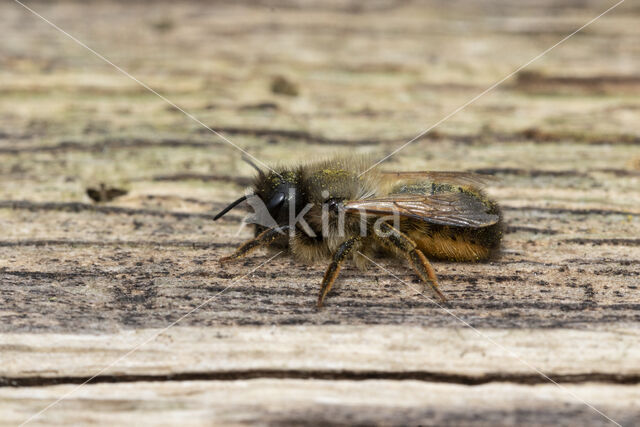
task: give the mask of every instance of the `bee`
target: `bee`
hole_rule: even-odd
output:
[[[474,262],[490,260],[498,256],[503,232],[503,219],[498,204],[487,197],[481,189],[491,177],[474,173],[422,171],[414,172],[384,172],[378,166],[371,168],[367,157],[336,157],[293,167],[283,166],[266,172],[250,162],[257,170],[251,193],[236,200],[215,216],[215,221],[244,201],[254,197],[264,207],[261,220],[255,222],[255,237],[241,245],[234,253],[221,259],[223,263],[238,259],[263,246],[278,246],[289,251],[296,260],[309,263],[318,260],[330,261],[321,283],[317,306],[321,307],[335,281],[344,262],[351,259],[360,268],[366,268],[366,258],[381,255],[405,259],[424,283],[429,285],[442,301],[446,300],[429,259]]]

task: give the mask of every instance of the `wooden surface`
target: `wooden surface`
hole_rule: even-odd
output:
[[[452,299],[444,311],[418,292],[420,285],[404,264],[388,260],[378,261],[409,286],[374,266],[365,273],[348,266],[320,312],[314,306],[325,265],[298,265],[284,254],[261,266],[271,256],[266,252],[222,269],[217,260],[252,234],[238,228],[245,213],[239,210],[214,223],[213,213],[241,194],[253,172],[237,150],[12,1],[0,6],[0,269],[0,425],[17,425],[58,399],[66,398],[32,421],[43,424],[312,424],[317,423],[599,425],[611,422],[582,401],[586,401],[622,425],[640,424],[640,75],[640,9],[632,1],[623,4],[383,164],[389,170],[468,170],[495,174],[501,179],[487,189],[502,205],[508,226],[502,259],[486,264],[434,263],[444,292]],[[29,6],[266,163],[294,162],[336,153],[359,152],[381,158],[614,4],[602,1],[418,2],[396,0],[368,2],[172,2],[30,2]],[[130,194],[105,204],[93,205],[84,190],[101,182],[128,189]],[[298,96],[272,93],[272,81],[280,75],[297,87]],[[90,385],[76,387],[99,372]]]

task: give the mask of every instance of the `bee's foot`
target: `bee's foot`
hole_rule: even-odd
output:
[[[445,294],[441,292],[439,288],[434,287],[433,289],[437,295],[441,303],[447,304],[449,301],[449,300],[445,295]]]
[[[229,255],[229,256],[222,257],[219,259],[219,263],[223,264],[228,263],[237,259],[239,257],[237,257],[233,255]]]

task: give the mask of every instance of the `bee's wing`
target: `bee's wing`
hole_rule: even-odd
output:
[[[497,223],[499,219],[498,215],[489,214],[486,207],[481,201],[469,194],[460,192],[461,193],[445,193],[429,195],[421,194],[399,194],[378,198],[365,199],[348,201],[344,203],[345,212],[352,214],[363,213],[378,216],[392,215],[396,214],[402,217],[413,218],[426,222],[435,224],[478,228],[488,226]]]
[[[390,178],[401,179],[427,179],[433,182],[456,185],[482,187],[492,182],[497,181],[497,178],[491,175],[474,173],[474,172],[440,171],[415,171],[413,172],[383,172],[383,175]]]

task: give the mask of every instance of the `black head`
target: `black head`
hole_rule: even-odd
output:
[[[290,210],[293,203],[293,211],[296,216],[303,208],[305,204],[304,193],[299,186],[300,174],[295,171],[283,171],[279,173],[273,172],[266,174],[258,169],[258,175],[255,177],[253,194],[241,197],[229,205],[213,218],[217,220],[245,200],[249,199],[249,203],[253,206],[257,213],[261,215],[265,214],[264,207],[270,216],[278,225],[285,225],[289,223]],[[256,196],[259,198],[262,206],[255,206],[250,198]],[[258,221],[261,223],[272,223],[272,221]]]
[[[289,223],[290,210],[294,204],[293,211],[296,215],[301,211],[304,206],[304,195],[299,184],[299,174],[293,171],[288,171],[278,174],[273,172],[265,176],[262,179],[258,178],[255,183],[255,194],[261,199],[272,218],[280,225],[284,225]]]

